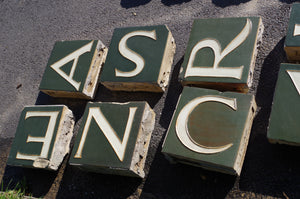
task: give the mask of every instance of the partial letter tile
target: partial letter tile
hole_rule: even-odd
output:
[[[244,94],[228,92],[223,93],[213,90],[188,87],[185,86],[179,100],[165,139],[163,144],[162,151],[169,159],[175,161],[202,167],[207,169],[235,175],[240,175],[247,147],[252,124],[256,109],[256,104],[253,96]]]
[[[300,65],[292,64],[281,64],[276,87],[274,97],[270,119],[270,122],[268,132],[268,138],[271,143],[276,143],[294,145],[300,145],[300,124],[299,120],[300,112]]]
[[[69,163],[80,168],[95,172],[96,172],[144,178],[144,166],[155,121],[155,113],[146,102],[111,103],[94,103],[90,102],[86,107],[81,126],[75,142]]]
[[[63,105],[49,105],[45,106],[31,106],[25,107],[21,114],[16,134],[11,149],[7,164],[15,166],[34,168],[39,168],[53,170],[57,170],[67,153],[69,153],[70,147],[70,142],[73,135],[74,119],[72,111]]]
[[[300,4],[298,3],[294,3],[291,10],[288,28],[286,37],[285,42],[285,46],[284,48],[287,55],[288,60],[292,62],[295,62],[300,61]]]
[[[83,40],[81,41],[62,41],[56,42],[51,54],[40,85],[40,90],[49,95],[56,97],[78,98],[93,99],[98,86],[99,76],[101,68],[105,61],[107,53],[107,49],[100,40]]]
[[[247,93],[252,84],[252,81],[257,51],[257,44],[261,41],[263,29],[261,18],[257,17],[246,17],[244,18],[230,18],[208,19],[199,19],[194,21],[181,70],[179,75],[179,79],[183,85],[188,85],[207,88],[210,88],[222,91],[237,91]]]
[[[164,92],[169,82],[169,78],[176,46],[171,33],[167,26],[163,25],[158,26],[136,27],[118,28],[114,30],[106,63],[105,63],[101,74],[100,81],[104,86],[112,90],[125,91],[137,91]]]

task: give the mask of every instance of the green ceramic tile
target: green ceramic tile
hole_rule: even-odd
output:
[[[300,113],[300,65],[292,64],[281,64],[274,96],[268,132],[268,139],[273,143],[281,143],[293,145],[300,145],[300,124],[298,120]]]
[[[29,106],[24,108],[21,114],[18,126],[8,159],[7,164],[17,166],[32,168],[39,168],[53,170],[57,170],[65,155],[69,152],[70,142],[73,135],[73,131],[74,121],[72,112],[64,105],[51,105],[46,106]]]
[[[163,144],[162,151],[171,160],[201,167],[208,169],[235,175],[239,175],[241,171],[251,129],[252,123],[256,109],[256,104],[253,96],[244,94],[228,92],[223,93],[213,90],[189,87],[184,87],[183,91],[180,97],[174,114],[165,139]]]
[[[166,25],[160,25],[158,26],[135,27],[119,28],[115,29],[111,40],[110,47],[105,65],[101,74],[100,80],[103,85],[112,90],[133,91],[163,92],[168,84],[170,72],[173,61],[173,56],[175,52],[175,43],[171,33]]]
[[[57,97],[83,98],[90,99],[94,97],[98,84],[99,76],[101,68],[106,58],[107,49],[100,40],[83,40],[81,41],[60,41],[55,43],[40,85],[40,90],[52,96]]]
[[[263,30],[263,26],[260,17],[244,17],[242,18],[230,18],[208,19],[198,19],[194,21],[184,59],[179,77],[179,79],[183,85],[189,85],[215,89],[223,91],[232,91],[247,92],[252,83],[252,76],[255,65],[257,43],[261,40]]]
[[[89,171],[96,172],[121,175],[137,177],[144,177],[144,172],[143,170],[146,157],[151,136],[154,126],[155,118],[155,114],[146,102],[113,103],[93,103],[91,102],[87,104],[80,129],[78,133],[69,163],[70,164]]]
[[[285,42],[285,50],[289,61],[300,61],[300,4],[298,3],[294,3],[291,10],[289,23],[286,37]]]

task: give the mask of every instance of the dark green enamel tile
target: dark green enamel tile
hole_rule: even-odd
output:
[[[40,90],[52,96],[57,97],[83,98],[92,99],[94,96],[98,85],[98,81],[101,68],[105,60],[107,52],[107,49],[100,40],[83,40],[81,41],[62,41],[56,42],[52,51],[40,85]]]
[[[228,92],[223,93],[213,90],[188,87],[184,87],[183,91],[180,97],[174,114],[165,139],[163,144],[162,151],[167,157],[176,161],[201,167],[212,170],[236,175],[240,174],[247,146],[253,119],[256,108],[254,97],[250,95]]]
[[[144,177],[144,173],[143,169],[148,149],[149,143],[154,126],[155,114],[146,102],[131,102],[122,104],[118,103],[95,103],[89,102],[84,113],[82,123],[78,134],[75,143],[69,163],[84,169],[94,172],[123,175],[137,177]]]
[[[285,50],[289,61],[300,61],[300,4],[298,3],[294,3],[291,10],[288,28],[286,37],[285,42]]]
[[[183,85],[189,85],[215,89],[225,91],[232,91],[247,92],[252,83],[252,76],[255,64],[257,43],[261,40],[263,30],[263,26],[260,17],[244,17],[242,18],[230,18],[208,19],[198,19],[194,21],[184,59],[179,77],[179,79]]]
[[[173,56],[175,52],[175,44],[171,33],[166,25],[161,25],[157,26],[135,27],[119,28],[115,29],[111,40],[109,52],[101,74],[100,80],[103,85],[112,90],[135,91],[163,92],[168,84],[170,72],[173,61]]]
[[[281,64],[274,96],[268,132],[268,139],[273,143],[281,143],[293,145],[300,145],[300,123],[298,119],[300,115],[300,95],[299,97],[300,89],[300,65],[292,64]]]
[[[64,157],[69,151],[69,147],[73,132],[74,121],[72,112],[65,106],[59,105],[52,106],[48,105],[49,106],[31,106],[25,107],[21,114],[18,126],[8,159],[7,164],[15,166],[34,168],[39,168],[53,170],[57,170]]]

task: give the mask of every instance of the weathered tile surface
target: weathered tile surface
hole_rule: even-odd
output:
[[[270,142],[275,143],[281,143],[293,145],[300,145],[300,123],[298,120],[300,113],[300,65],[292,64],[281,64],[279,74],[275,91],[272,109],[270,119],[268,134],[268,138]]]
[[[83,121],[76,139],[75,143],[69,163],[72,165],[94,172],[122,175],[137,177],[144,177],[144,172],[143,170],[151,136],[154,126],[155,118],[155,114],[146,102],[113,103],[93,103],[89,102],[87,106],[83,117]]]
[[[194,21],[184,59],[179,77],[179,79],[183,85],[190,85],[216,89],[226,91],[234,91],[247,92],[252,83],[252,78],[257,51],[257,44],[261,39],[263,30],[263,26],[260,18],[256,17],[248,17],[246,18],[230,18],[208,19],[198,19]]]
[[[300,4],[298,3],[294,3],[296,4],[293,4],[290,15],[289,23],[286,37],[285,42],[285,48],[284,48],[287,55],[288,60],[293,62],[294,61],[300,61]]]
[[[226,173],[239,175],[241,171],[250,133],[255,110],[256,110],[256,104],[253,96],[244,94],[228,92],[222,93],[217,91],[199,88],[185,87],[178,102],[177,107],[170,125],[163,145],[162,152],[175,161],[202,167],[208,169]]]
[[[39,168],[53,170],[57,170],[59,166],[62,162],[65,155],[69,152],[70,142],[73,135],[73,130],[74,122],[72,113],[65,105],[58,105],[52,106],[29,106],[24,108],[21,114],[16,134],[12,145],[7,164],[15,166],[34,168]]]
[[[168,84],[173,58],[175,51],[175,43],[171,33],[166,25],[160,25],[158,26],[137,27],[121,28],[115,29],[112,38],[106,62],[103,68],[100,79],[101,83],[108,88],[113,90],[136,91],[163,92]]]
[[[57,97],[83,98],[90,99],[94,97],[98,84],[99,76],[101,68],[105,61],[107,52],[107,49],[100,40],[83,40],[81,41],[60,41],[55,43],[40,85],[40,90],[52,96]]]

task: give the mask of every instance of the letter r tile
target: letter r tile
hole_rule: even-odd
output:
[[[52,51],[40,85],[40,90],[49,95],[56,97],[78,98],[93,99],[97,88],[101,68],[105,61],[107,52],[107,49],[100,40],[85,40],[81,41],[62,41],[56,42]]]
[[[253,96],[239,93],[227,92],[223,93],[213,90],[189,87],[184,87],[183,91],[180,97],[165,139],[163,144],[162,151],[170,160],[193,165],[220,172],[236,175],[240,175],[247,147],[252,124],[256,109],[256,104]]]
[[[187,85],[214,89],[222,91],[237,91],[247,93],[252,84],[252,77],[254,70],[257,51],[257,43],[262,39],[263,26],[260,17],[244,17],[242,18],[230,18],[208,19],[198,19],[194,21],[184,59],[179,77],[179,79],[184,86]]]
[[[285,42],[285,46],[284,48],[287,55],[287,59],[292,62],[300,61],[300,3],[294,3],[291,10],[288,28],[286,37]]]
[[[69,163],[80,168],[90,171],[111,174],[121,175],[144,178],[144,166],[148,150],[150,139],[154,128],[155,114],[146,102],[111,103],[95,103],[89,102],[86,108],[81,126],[74,145]]]
[[[268,133],[268,138],[271,143],[276,143],[294,145],[300,145],[300,124],[299,120],[300,112],[300,65],[296,64],[281,64],[275,91],[270,119]]]
[[[43,106],[37,105],[39,106],[28,106],[24,108],[21,114],[14,140],[12,145],[7,164],[15,166],[53,170],[57,170],[59,166],[62,162],[64,157],[70,151],[70,143],[73,133],[74,121],[72,111],[63,105],[51,105]]]
[[[104,86],[112,90],[127,91],[163,92],[168,85],[170,73],[173,61],[173,57],[175,52],[175,43],[171,33],[166,25],[160,25],[158,26],[136,27],[119,28],[115,29],[112,37],[106,62],[104,65],[103,70],[101,74],[100,81]]]

